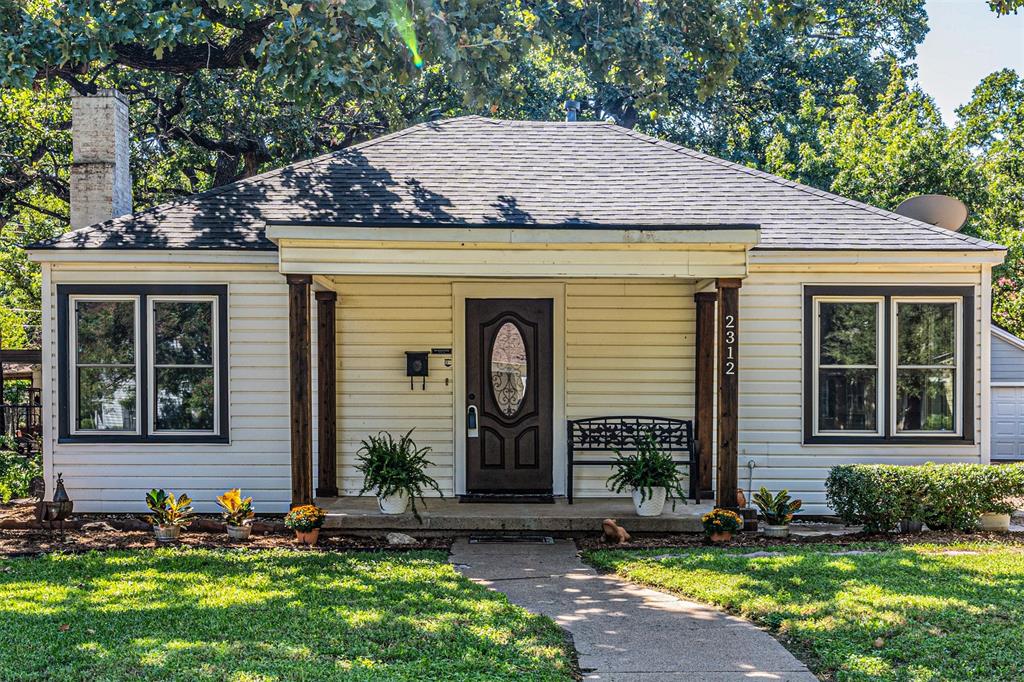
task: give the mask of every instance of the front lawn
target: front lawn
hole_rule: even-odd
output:
[[[549,620],[534,616],[457,574],[439,551],[401,554],[163,549],[0,560],[0,680],[332,680],[571,680],[569,658],[561,631]]]
[[[949,545],[897,545],[877,543],[854,546],[787,546],[769,549],[778,556],[743,557],[755,549],[665,549],[641,551],[594,551],[586,556],[593,564],[637,582],[664,589],[741,614],[779,634],[781,641],[816,672],[834,680],[893,680],[906,681],[1024,680],[1024,546],[991,544]],[[653,559],[649,557],[668,554],[672,558]]]

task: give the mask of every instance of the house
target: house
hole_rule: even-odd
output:
[[[991,458],[992,462],[1024,461],[1024,340],[997,326],[992,324],[991,359]]]
[[[209,511],[216,493],[240,485],[263,511],[284,511],[291,503],[358,492],[355,453],[368,433],[413,431],[417,443],[432,447],[433,475],[448,495],[519,493],[566,495],[566,420],[609,415],[671,416],[695,421],[699,485],[730,507],[736,485],[790,489],[812,514],[827,512],[823,483],[831,466],[847,462],[989,462],[990,275],[1004,248],[604,123],[507,121],[470,116],[423,124],[133,215],[127,169],[127,104],[115,91],[74,98],[73,232],[30,249],[43,277],[45,468],[49,477],[61,472],[79,511],[140,511],[145,490],[155,486],[187,491]],[[575,497],[606,497],[607,466],[575,471]],[[426,362],[427,376],[408,376],[406,352]]]

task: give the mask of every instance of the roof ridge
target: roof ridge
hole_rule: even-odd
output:
[[[1005,248],[1001,245],[923,222],[888,210],[778,176],[734,162],[688,148],[684,146],[630,129],[615,125],[614,130],[629,137],[667,148],[674,151],[736,171],[745,173],[761,179],[839,203],[861,209],[898,222],[924,228],[934,233],[963,242],[979,246]]]
[[[90,230],[104,231],[128,220],[160,212],[167,209],[191,204],[201,199],[219,195],[231,190],[251,185],[255,183],[281,174],[287,171],[302,168],[319,163],[357,149],[364,149],[385,142],[466,117],[456,117],[439,121],[427,121],[414,124],[405,128],[343,148],[298,161],[229,183],[181,198],[171,200],[142,210],[136,211],[82,227],[42,241],[31,244],[26,248],[36,248],[75,234],[80,234]]]

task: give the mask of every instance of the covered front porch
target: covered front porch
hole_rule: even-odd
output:
[[[477,530],[570,532],[598,530],[602,519],[631,517],[635,531],[667,532],[699,529],[700,506],[682,506],[637,528],[629,497],[613,497],[604,486],[609,466],[569,467],[567,421],[610,416],[655,417],[685,421],[694,441],[693,491],[721,506],[736,507],[739,350],[739,293],[757,228],[750,226],[708,226],[679,230],[307,227],[270,225],[267,234],[279,244],[280,268],[289,285],[290,420],[293,506],[316,500],[331,512],[329,524],[352,530],[411,528],[427,531]],[[422,526],[412,517],[385,517],[372,498],[352,498],[362,484],[354,465],[361,440],[382,430],[399,435],[413,428],[417,443],[431,447],[432,474],[446,496],[444,500],[429,499]],[[509,405],[498,405],[492,382],[496,339],[507,326],[520,336],[524,384]],[[417,359],[426,367],[425,377],[411,368]],[[505,503],[480,503],[497,493]]]

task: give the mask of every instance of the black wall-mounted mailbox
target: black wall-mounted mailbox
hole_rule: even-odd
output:
[[[429,374],[429,364],[428,362],[429,352],[425,351],[406,351],[406,372],[408,377],[410,377],[410,388],[413,388],[413,377],[423,377],[422,387],[425,391],[425,379]]]

